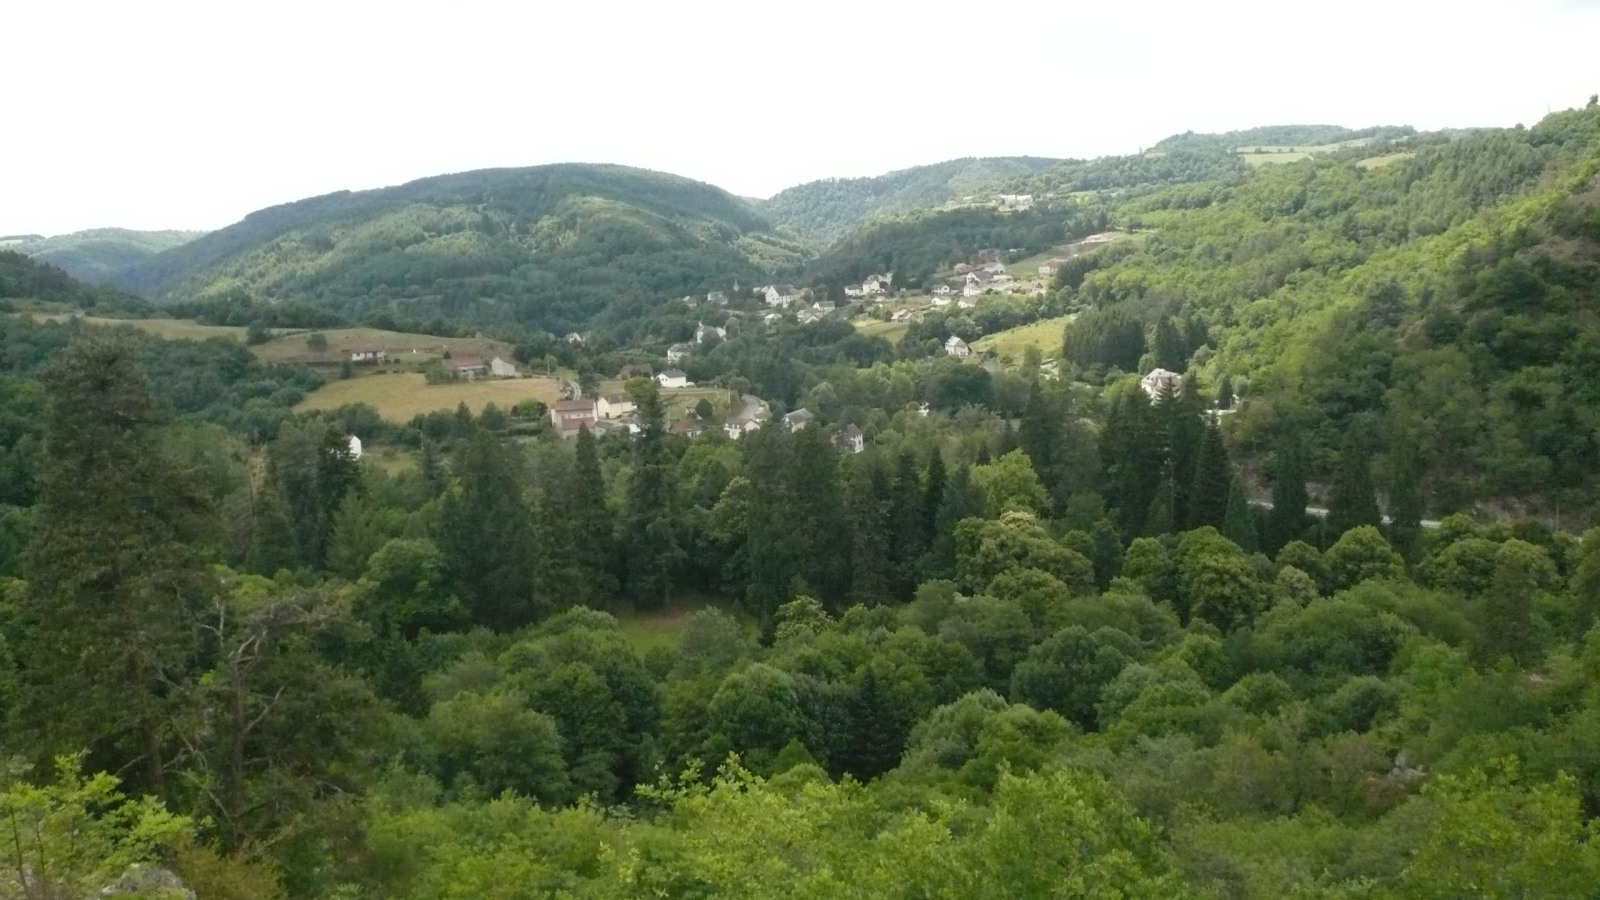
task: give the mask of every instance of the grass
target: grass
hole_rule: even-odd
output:
[[[754,637],[754,625],[725,598],[712,595],[695,595],[677,598],[662,609],[649,611],[627,611],[614,613],[624,634],[636,651],[642,654],[654,649],[672,649],[678,645],[691,614],[707,607],[717,608],[735,617],[745,626],[747,633]]]
[[[994,333],[978,340],[972,347],[977,353],[992,350],[1002,358],[1019,359],[1027,345],[1039,347],[1045,359],[1058,357],[1061,351],[1062,329],[1074,316],[1067,315],[1044,320]]]
[[[348,358],[351,351],[358,347],[376,347],[388,351],[397,361],[422,363],[440,357],[447,349],[454,357],[471,356],[488,360],[498,355],[511,360],[512,348],[508,343],[478,338],[451,338],[361,327],[285,334],[253,348],[256,355],[264,361],[286,363],[337,363]],[[321,353],[313,352],[307,344],[311,333],[322,334],[327,342],[327,350]]]
[[[1364,169],[1375,169],[1410,158],[1415,154],[1411,151],[1403,151],[1367,158],[1359,161],[1357,165]]]
[[[188,320],[164,318],[140,319],[123,319],[82,316],[80,320],[86,324],[101,326],[113,326],[128,325],[166,339],[204,340],[216,337],[244,341],[246,331],[245,327],[207,325]],[[65,313],[53,314],[36,314],[27,314],[32,320],[64,322],[74,316]]]
[[[1246,163],[1253,167],[1272,164],[1286,164],[1300,161],[1311,158],[1312,153],[1304,151],[1280,151],[1278,152],[1253,152],[1240,154]]]
[[[852,325],[863,335],[870,336],[883,337],[891,343],[896,343],[901,339],[909,328],[909,322],[903,322],[881,321],[869,318],[860,318],[852,321]]]
[[[429,386],[422,374],[406,372],[369,375],[330,382],[307,396],[296,409],[303,410],[328,410],[355,403],[370,404],[384,420],[401,423],[410,421],[416,415],[441,410],[453,410],[463,402],[476,413],[492,402],[505,411],[523,399],[534,399],[552,405],[559,397],[559,382],[543,377],[456,382]]]

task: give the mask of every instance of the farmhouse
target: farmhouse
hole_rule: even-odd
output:
[[[635,410],[635,405],[629,394],[616,392],[601,395],[597,400],[596,408],[599,418],[607,420],[617,419],[632,414]]]
[[[844,287],[844,292],[847,297],[861,297],[865,295],[863,287],[859,285],[848,285]]]
[[[816,322],[822,318],[822,314],[809,307],[801,310],[797,315],[797,320],[802,324],[808,324]]]
[[[796,432],[808,426],[815,418],[814,414],[805,408],[801,408],[783,416],[782,422],[786,430],[791,433]]]
[[[675,343],[669,347],[666,354],[666,358],[669,365],[679,363],[693,351],[693,345],[685,342],[683,343]]]
[[[860,428],[853,423],[846,425],[835,432],[832,438],[833,445],[839,452],[854,454],[864,452],[864,434]]]
[[[791,285],[769,285],[763,290],[765,302],[770,306],[786,308],[792,305],[800,299],[801,293]]]
[[[348,442],[348,448],[347,455],[352,460],[359,460],[363,454],[363,447],[361,439],[357,436],[350,434]]]
[[[594,401],[586,399],[558,401],[550,410],[551,421],[557,433],[564,437],[575,437],[582,426],[593,428],[596,422],[596,405]]]
[[[1153,400],[1158,398],[1165,393],[1175,393],[1181,389],[1182,375],[1157,367],[1140,379],[1140,388]]]
[[[714,337],[718,339],[724,339],[726,336],[726,329],[721,327],[705,325],[703,322],[697,324],[694,341],[695,344],[702,344],[707,338]]]
[[[814,311],[823,314],[828,314],[834,312],[837,306],[835,301],[824,301],[816,301],[811,308]]]
[[[952,288],[947,284],[940,284],[932,289],[931,293],[935,296],[946,296],[952,294]]]
[[[680,369],[669,369],[657,375],[656,379],[661,386],[667,388],[683,388],[689,385],[686,374]]]
[[[1052,276],[1058,271],[1064,260],[1057,258],[1051,258],[1038,266],[1037,273],[1042,276]]]
[[[519,373],[515,365],[499,356],[495,356],[489,363],[489,371],[493,376],[511,378],[517,377]]]
[[[977,304],[977,297],[964,294],[957,302],[958,308],[967,309],[975,308]]]
[[[1030,194],[1005,194],[1000,197],[1001,206],[1006,209],[1011,210],[1029,209],[1033,202],[1033,196]]]
[[[951,335],[945,343],[944,348],[947,355],[956,358],[965,358],[969,356],[971,352],[969,345],[959,337]]]
[[[458,377],[467,380],[486,377],[489,372],[489,366],[481,358],[471,357],[457,357],[446,360],[447,368]]]
[[[383,361],[387,355],[386,350],[372,346],[360,346],[352,349],[350,353],[350,361],[355,363],[364,362],[376,362]]]
[[[742,413],[725,421],[723,428],[728,437],[736,440],[759,429],[762,423],[761,416],[762,411],[758,411],[747,415]]]
[[[706,301],[709,305],[716,306],[726,306],[728,302],[728,295],[723,291],[710,291],[706,296]]]
[[[570,332],[564,338],[567,343],[575,345],[582,345],[585,341],[582,335],[576,332]]]

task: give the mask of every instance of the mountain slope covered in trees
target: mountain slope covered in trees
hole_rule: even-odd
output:
[[[9,248],[57,266],[75,278],[92,284],[109,283],[120,273],[167,249],[179,246],[201,236],[205,232],[176,230],[142,231],[119,228],[100,228],[22,242]]]
[[[971,196],[978,200],[990,200],[998,185],[1056,163],[1053,159],[1031,157],[961,158],[872,177],[823,179],[789,188],[757,204],[775,223],[824,246],[878,217],[936,207]]]
[[[542,328],[557,332],[584,327],[600,311],[757,281],[802,259],[802,248],[774,235],[766,219],[721,189],[679,177],[618,166],[565,164],[530,168],[486,170],[434,177],[379,190],[336,193],[258,211],[240,222],[162,254],[123,274],[118,283],[158,300],[255,299],[271,301],[300,300],[355,320],[383,313],[407,321],[450,320],[459,324]]]

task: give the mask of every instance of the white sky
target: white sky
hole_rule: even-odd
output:
[[[1411,124],[1419,127],[1530,124],[1550,110],[1580,105],[1600,87],[1600,0],[1344,0],[1338,4],[1243,0],[897,2],[820,0],[799,3],[581,0],[403,2],[167,0],[13,0],[0,15],[0,230],[54,234],[90,227],[217,228],[264,206],[340,189],[384,186],[443,172],[566,161],[615,162],[674,172],[755,197],[820,177],[866,175],[967,155],[1093,156],[1136,151],[1169,134],[1288,123]]]

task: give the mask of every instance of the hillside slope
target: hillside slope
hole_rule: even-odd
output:
[[[824,179],[789,188],[756,205],[777,224],[823,246],[878,217],[939,206],[971,196],[987,199],[1003,183],[1055,164],[1057,160],[1034,157],[960,158],[931,165],[914,167],[874,177]]]
[[[675,176],[611,165],[564,164],[529,168],[485,170],[432,177],[389,188],[326,195],[257,211],[238,223],[161,254],[123,274],[118,283],[160,301],[248,297],[277,302],[296,300],[355,319],[381,314],[412,321],[443,319],[469,324],[562,329],[580,328],[606,309],[754,281],[802,260],[802,248],[771,233],[770,223],[747,204],[717,188]]]
[[[13,250],[0,250],[0,302],[11,306],[16,300],[53,305],[73,311],[96,311],[111,314],[145,315],[150,305],[139,298],[108,287],[86,284],[75,279],[61,268]]]
[[[1067,354],[1081,366],[1131,368],[1143,347],[1117,344],[1118,322],[1136,319],[1157,336],[1147,345],[1158,355],[1161,323],[1203,322],[1210,344],[1186,362],[1207,390],[1227,374],[1249,399],[1235,422],[1241,443],[1269,455],[1287,439],[1306,441],[1318,476],[1331,477],[1334,457],[1351,436],[1366,441],[1382,478],[1393,485],[1408,471],[1424,473],[1430,510],[1512,506],[1542,510],[1599,506],[1600,388],[1595,379],[1600,332],[1600,107],[1554,114],[1533,128],[1476,132],[1381,168],[1363,168],[1350,158],[1314,159],[1256,171],[1243,180],[1174,186],[1122,204],[1116,214],[1154,231],[1147,241],[1108,257],[1068,289],[1073,302],[1094,310],[1074,324]]]
[[[21,242],[6,248],[20,252],[58,267],[76,279],[93,284],[108,283],[118,274],[166,250],[189,242],[206,233],[201,231],[142,231],[119,228],[101,228]]]

